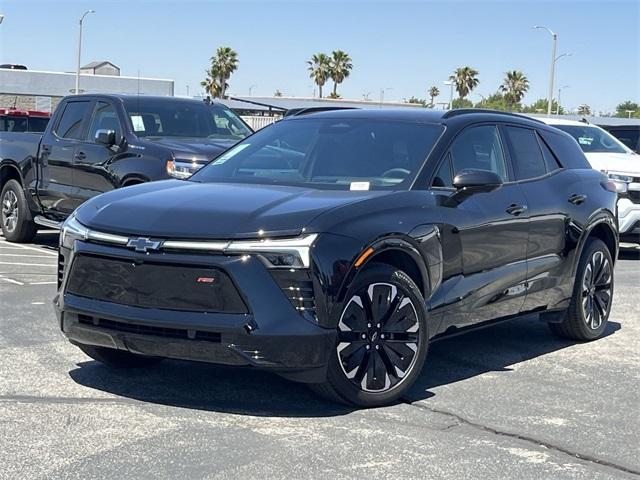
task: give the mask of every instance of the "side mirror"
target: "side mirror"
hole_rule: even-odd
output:
[[[115,145],[116,141],[116,136],[114,130],[100,129],[96,131],[95,137],[95,141],[108,147]]]
[[[453,185],[456,190],[450,197],[446,198],[443,204],[444,206],[455,207],[471,196],[478,193],[486,193],[494,191],[500,188],[503,183],[502,178],[494,172],[486,170],[465,169],[459,172],[454,178]]]

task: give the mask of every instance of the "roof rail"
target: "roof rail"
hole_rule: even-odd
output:
[[[540,123],[544,123],[544,122],[536,118],[523,115],[515,113],[498,110],[491,109],[473,108],[462,108],[460,109],[455,109],[449,110],[444,114],[442,118],[446,119],[465,114],[482,113],[496,114],[501,115],[511,116],[530,120]]]
[[[287,110],[284,116],[286,117],[295,116],[299,116],[314,113],[327,111],[342,110],[349,110],[358,109],[355,107],[327,106],[317,106],[315,107],[309,107],[295,108]]]

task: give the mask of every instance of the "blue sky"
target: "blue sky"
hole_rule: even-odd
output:
[[[558,60],[556,86],[569,85],[562,93],[562,105],[571,108],[585,102],[597,110],[611,110],[623,100],[640,101],[640,0],[573,1],[569,0],[541,1],[322,1],[200,1],[0,0],[0,12],[6,16],[0,28],[0,63],[22,63],[35,70],[74,71],[78,16],[89,7],[98,12],[86,18],[82,62],[107,59],[120,66],[124,75],[175,79],[175,94],[185,94],[188,83],[192,94],[201,92],[200,82],[210,57],[218,46],[229,45],[239,53],[240,67],[230,80],[230,92],[247,96],[250,86],[254,95],[271,95],[278,88],[286,95],[311,96],[313,88],[304,63],[315,52],[342,49],[352,55],[354,66],[352,74],[338,89],[344,98],[360,98],[369,91],[371,99],[377,99],[381,88],[390,88],[384,98],[399,100],[413,95],[424,98],[428,87],[435,84],[441,89],[440,101],[447,101],[448,91],[442,83],[457,66],[469,65],[479,70],[480,84],[470,97],[475,101],[496,91],[507,69],[520,69],[528,76],[531,84],[525,103],[547,95],[551,40],[547,32],[530,29],[533,24],[547,25],[559,34],[558,53],[571,52],[573,56]]]

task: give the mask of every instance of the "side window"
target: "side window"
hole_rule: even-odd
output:
[[[567,134],[558,130],[554,131],[542,129],[538,131],[540,135],[555,155],[561,165],[566,168],[583,169],[590,169],[591,167],[583,152],[574,138]]]
[[[113,130],[116,134],[116,142],[121,138],[121,131],[117,114],[115,107],[111,104],[106,102],[98,101],[95,106],[87,136],[87,141],[95,141],[95,137],[98,130]]]
[[[435,187],[445,188],[453,186],[453,180],[451,164],[451,156],[447,155],[445,159],[440,166],[433,180],[432,186]]]
[[[546,166],[548,172],[552,172],[562,168],[555,156],[540,135],[538,135],[538,139],[540,146],[542,150],[543,156]]]
[[[57,126],[55,132],[59,137],[71,139],[81,139],[82,133],[83,120],[91,102],[87,100],[88,101],[78,101],[68,102],[65,107]]]
[[[516,180],[521,180],[538,177],[546,174],[547,170],[540,146],[534,130],[527,128],[508,126],[505,129],[507,140],[509,144],[512,155],[513,166]]]
[[[498,130],[495,125],[483,125],[465,129],[455,140],[450,150],[453,163],[453,174],[455,175],[462,170],[469,169],[485,170],[492,171],[499,175],[503,181],[507,181],[507,173],[505,161]]]

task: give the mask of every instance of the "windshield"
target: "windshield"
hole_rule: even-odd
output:
[[[573,136],[585,153],[628,153],[628,151],[610,134],[599,128],[587,125],[583,126],[571,125],[554,125],[554,127],[564,131]]]
[[[134,133],[139,137],[164,137],[199,138],[217,140],[232,140],[236,142],[251,134],[251,130],[229,109],[217,104],[209,105],[203,102],[191,101],[178,102],[173,100],[165,101],[140,97],[140,99],[133,99],[126,102],[125,107],[131,122]]]
[[[348,118],[300,118],[281,121],[258,132],[216,159],[194,175],[191,180],[199,182],[227,181],[245,183],[274,183],[331,189],[358,190],[408,188],[422,166],[427,156],[443,129],[441,125]]]

